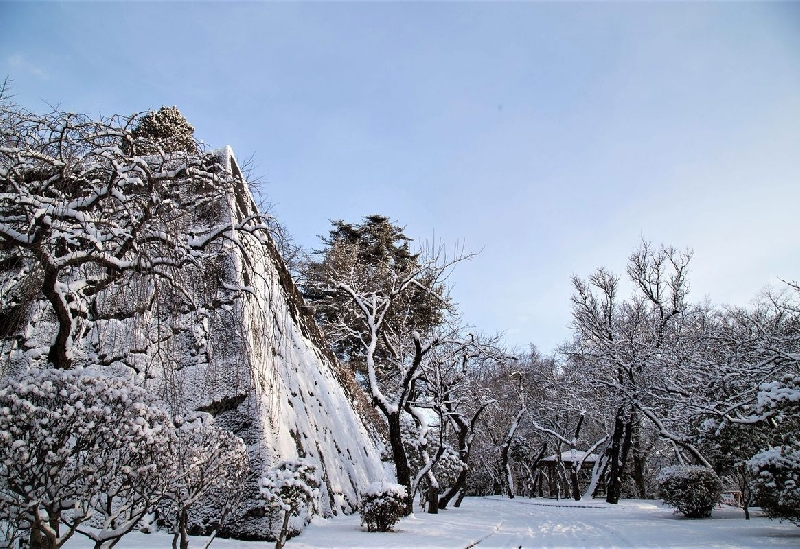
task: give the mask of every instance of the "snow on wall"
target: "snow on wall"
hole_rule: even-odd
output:
[[[219,245],[215,261],[183,274],[184,289],[194,302],[191,308],[179,291],[153,282],[131,279],[126,286],[107,292],[98,299],[99,315],[82,327],[82,337],[73,354],[77,364],[102,364],[121,371],[133,367],[176,413],[189,410],[205,410],[215,415],[217,423],[242,437],[248,446],[253,472],[248,488],[250,496],[243,515],[234,519],[224,534],[247,539],[269,538],[272,526],[259,499],[257,480],[267,469],[284,461],[303,457],[315,463],[321,472],[320,512],[326,515],[355,511],[359,490],[376,481],[387,480],[375,437],[361,419],[371,408],[357,389],[343,387],[337,363],[310,315],[304,309],[303,302],[272,240],[263,243],[246,234],[241,236],[238,245],[228,242]],[[14,365],[3,370],[42,366],[55,326],[48,304],[40,302],[31,311],[22,349],[14,349]],[[236,222],[258,210],[229,147],[217,152],[226,170],[238,178],[234,193],[212,214],[224,222]],[[202,524],[202,511],[192,520]]]
[[[334,373],[337,364],[311,317],[303,311],[303,302],[273,242],[264,245],[243,237],[247,253],[232,248],[234,284],[248,289],[236,303],[238,325],[245,326],[243,355],[249,363],[251,385],[235,396],[224,382],[205,394],[213,402],[229,402],[237,397],[245,399],[235,409],[218,413],[218,421],[235,429],[244,409],[253,422],[246,440],[251,447],[251,455],[262,471],[285,460],[305,458],[317,464],[323,473],[320,491],[320,509],[325,514],[355,511],[359,490],[375,480],[385,478],[380,453]],[[239,220],[257,209],[242,178],[229,206]],[[255,536],[263,525],[252,516],[235,524],[248,537]],[[226,166],[235,176],[239,173],[230,148],[223,151]]]

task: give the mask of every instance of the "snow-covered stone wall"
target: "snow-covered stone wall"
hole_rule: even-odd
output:
[[[362,417],[372,411],[353,381],[342,372],[305,306],[274,243],[243,234],[219,244],[215,260],[181,272],[179,287],[129,277],[126,283],[98,297],[92,319],[81,326],[80,337],[72,352],[76,365],[101,364],[112,370],[134,369],[176,414],[197,409],[212,413],[219,424],[245,439],[253,468],[246,511],[230,523],[228,535],[252,539],[268,538],[271,526],[258,497],[257,480],[267,469],[284,461],[303,457],[316,463],[321,473],[320,510],[325,515],[355,511],[359,490],[372,482],[386,479],[376,436],[366,428]],[[25,333],[11,354],[6,354],[4,371],[41,366],[56,326],[45,301],[31,307]],[[224,168],[237,178],[236,191],[217,207],[194,215],[214,216],[217,222],[236,222],[258,210],[229,147],[219,152]],[[192,521],[202,526],[201,512]]]
[[[287,459],[306,458],[317,464],[322,473],[319,503],[324,514],[355,511],[359,490],[385,474],[375,440],[354,408],[360,404],[365,413],[368,408],[359,389],[352,384],[348,395],[335,371],[338,365],[303,302],[273,242],[260,243],[243,235],[241,243],[246,252],[236,247],[228,248],[232,264],[232,284],[240,288],[239,299],[234,300],[231,311],[238,334],[223,328],[215,332],[214,325],[229,323],[221,319],[209,324],[208,330],[211,359],[188,375],[191,384],[205,389],[194,395],[198,408],[216,412],[217,421],[244,438],[256,469],[262,471]],[[242,219],[257,208],[243,180],[228,205],[235,216]],[[257,538],[264,527],[256,517],[256,511],[234,523],[235,533]],[[240,177],[232,153],[226,148],[224,155],[227,168]],[[222,355],[221,366],[213,358]],[[215,354],[216,347],[225,351]]]

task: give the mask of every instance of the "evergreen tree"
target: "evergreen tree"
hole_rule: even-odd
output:
[[[184,152],[196,154],[198,149],[194,136],[194,128],[181,113],[177,107],[163,106],[156,111],[150,111],[141,116],[131,132],[130,138],[123,143],[123,149],[126,153],[145,154]]]
[[[412,253],[409,245],[412,240],[404,234],[403,228],[381,215],[365,216],[361,224],[348,223],[341,220],[333,221],[328,237],[322,237],[324,247],[313,253],[321,259],[308,262],[303,271],[302,291],[307,303],[313,307],[315,318],[330,342],[333,351],[339,359],[358,370],[362,369],[364,348],[360,335],[364,330],[363,319],[358,315],[348,314],[348,308],[341,306],[351,300],[350,296],[340,288],[332,287],[328,282],[345,273],[354,273],[368,291],[380,296],[388,295],[396,284],[410,273],[421,268],[419,254]],[[384,321],[388,330],[395,334],[416,332],[425,334],[441,323],[450,303],[441,284],[430,284],[425,279],[427,275],[423,272],[420,280],[394,299]],[[376,358],[390,359],[395,352],[387,339],[383,337],[376,352]]]

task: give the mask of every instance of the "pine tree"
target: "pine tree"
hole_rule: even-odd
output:
[[[348,223],[342,220],[334,221],[328,236],[321,238],[325,247],[313,253],[321,259],[308,263],[304,269],[302,291],[307,303],[312,306],[316,320],[323,330],[338,358],[358,370],[363,368],[363,345],[358,335],[363,329],[363,320],[357,315],[347,315],[347,308],[341,306],[352,298],[343,291],[330,286],[329,281],[345,273],[355,273],[366,289],[379,295],[388,295],[394,286],[409,273],[420,268],[419,254],[412,253],[409,245],[412,240],[405,235],[403,228],[381,215],[365,216],[361,224]],[[394,333],[407,332],[426,333],[441,323],[450,302],[445,296],[443,286],[426,284],[424,273],[420,278],[421,282],[410,287],[394,300],[385,320],[386,326]],[[376,358],[388,358],[392,352],[384,339],[376,352]]]

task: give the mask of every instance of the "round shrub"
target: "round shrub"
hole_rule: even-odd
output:
[[[700,466],[679,466],[664,469],[657,479],[659,491],[659,497],[668,505],[675,507],[677,511],[690,518],[710,518],[713,508],[719,500],[722,492],[722,484],[719,478],[712,469]]]
[[[360,506],[361,524],[367,526],[368,531],[386,532],[391,531],[400,518],[405,505],[406,491],[405,486],[381,481],[370,484],[360,495]]]
[[[183,116],[177,107],[169,107],[163,106],[156,111],[150,111],[141,116],[137,124],[131,132],[131,137],[134,141],[137,154],[157,154],[160,150],[166,153],[181,151],[195,154],[199,151],[194,138],[194,128]],[[123,143],[123,152],[131,153],[131,143]]]

